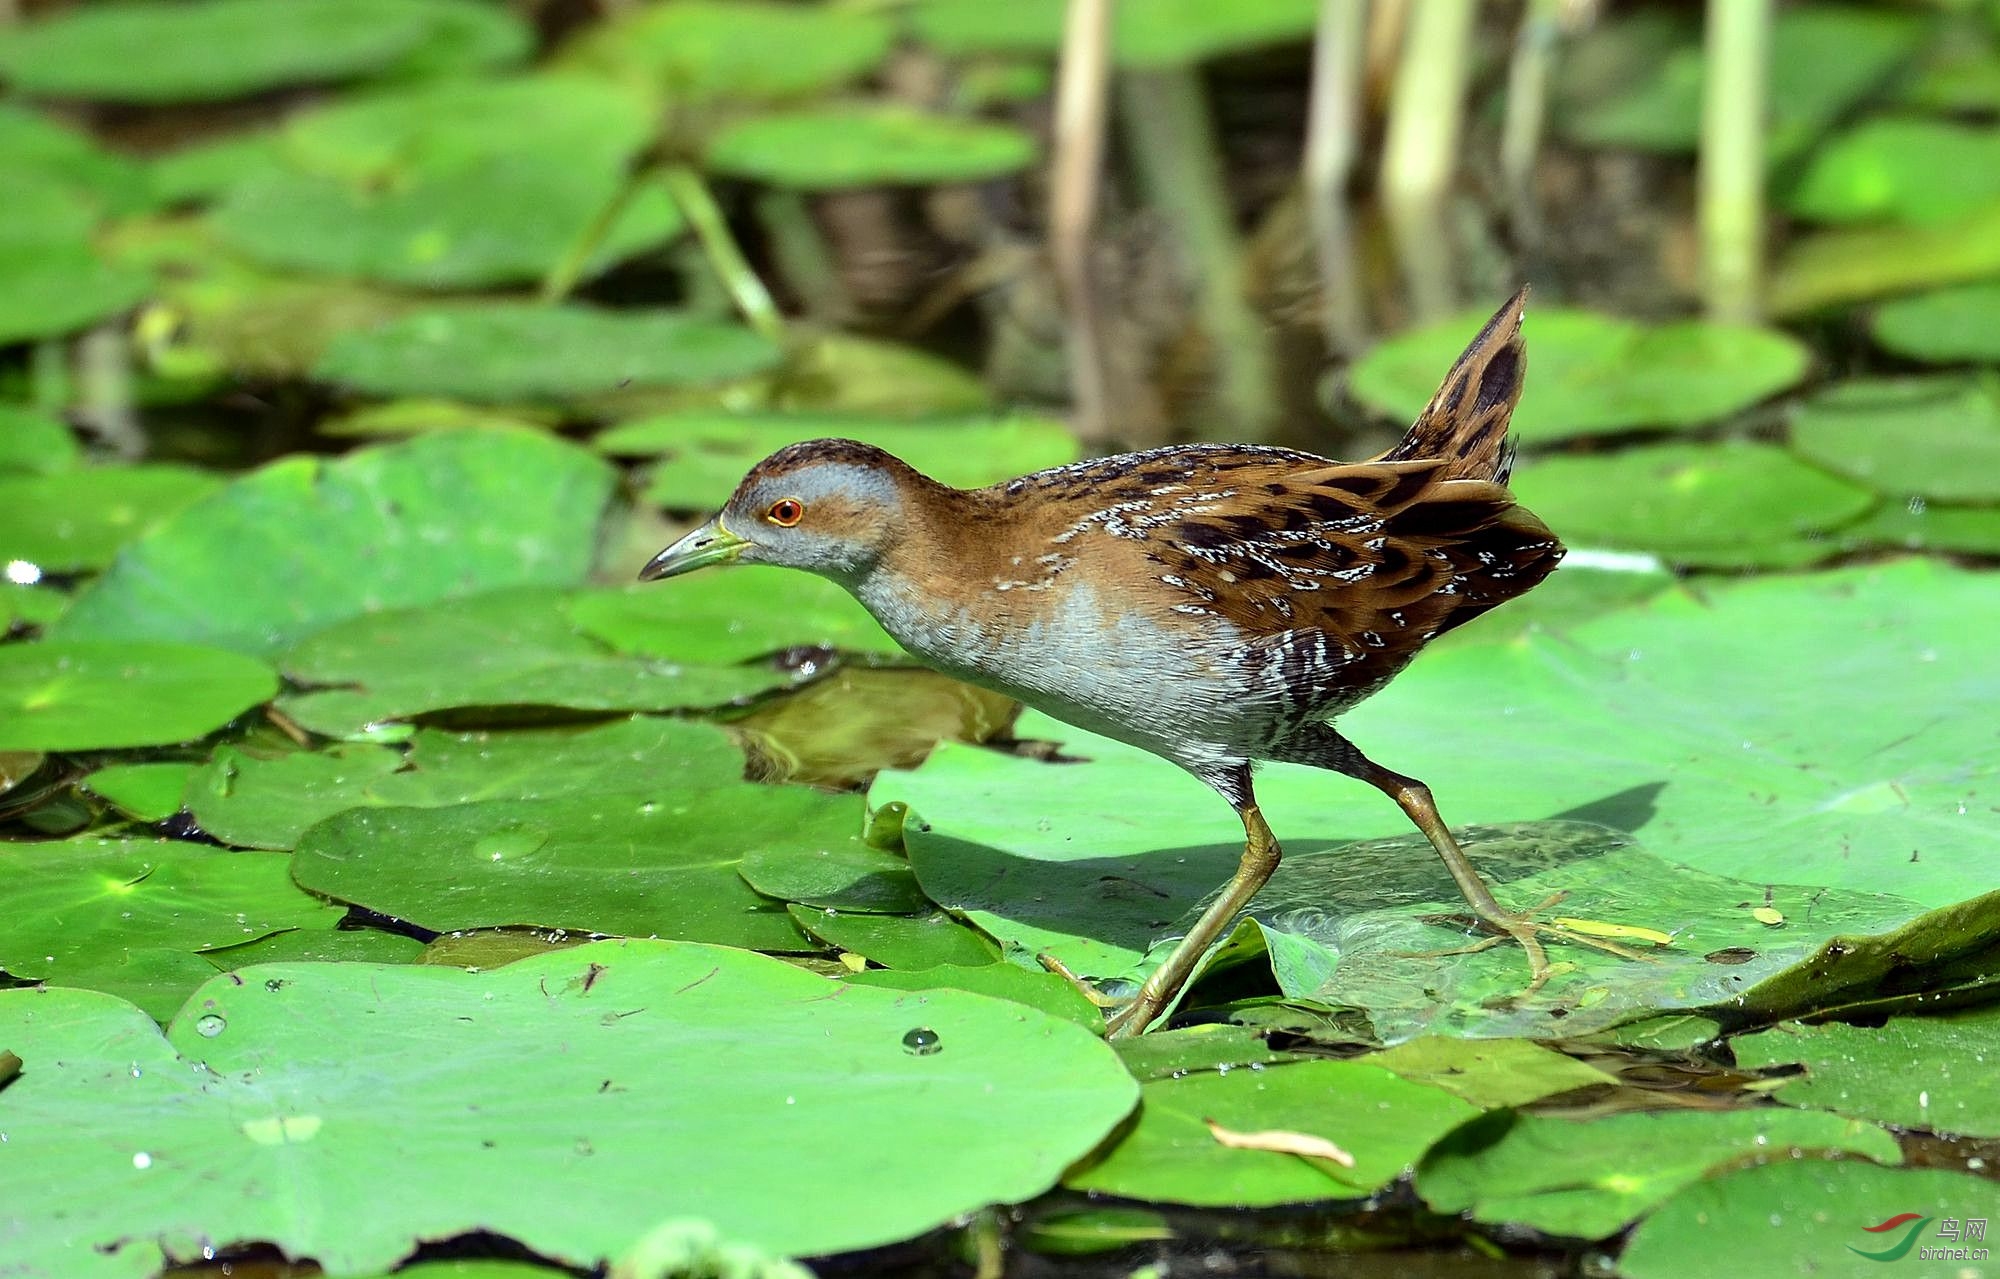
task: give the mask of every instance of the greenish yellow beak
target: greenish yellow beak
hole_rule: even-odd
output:
[[[639,581],[655,581],[682,574],[711,565],[733,562],[749,543],[726,528],[719,516],[692,531],[656,555],[640,572]]]

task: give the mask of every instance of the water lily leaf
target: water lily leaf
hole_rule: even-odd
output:
[[[653,387],[728,380],[769,368],[780,354],[770,342],[743,326],[668,312],[612,312],[577,306],[491,306],[427,312],[396,319],[371,331],[336,336],[315,375],[378,395],[440,395],[482,402],[564,400],[636,386]]]
[[[1772,330],[1699,321],[1649,325],[1582,310],[1531,307],[1525,326],[1531,358],[1530,373],[1513,421],[1515,430],[1527,441],[1553,440],[1649,427],[1693,427],[1727,417],[1795,384],[1806,372],[1808,353],[1794,338]],[[1375,347],[1353,368],[1351,390],[1366,404],[1401,421],[1411,421],[1428,403],[1440,376],[1484,317],[1465,316],[1397,336]]]
[[[330,626],[294,647],[281,662],[286,676],[309,689],[280,699],[279,710],[307,729],[333,737],[355,736],[371,725],[453,708],[554,707],[588,711],[662,710],[723,705],[791,682],[790,673],[771,667],[677,665],[613,654],[576,630],[563,614],[561,593],[539,588],[519,588],[436,605],[374,613]]]
[[[1776,447],[1751,443],[1658,445],[1600,454],[1548,457],[1522,468],[1513,482],[1520,499],[1572,544],[1649,551],[1676,563],[1717,567],[1812,563],[1837,549],[1830,541],[1804,541],[1808,536],[1842,527],[1871,509],[1878,499],[1867,489],[1810,466]]]
[[[1110,1050],[1085,1030],[1014,1004],[947,990],[927,993],[920,1009],[942,1050],[919,1056],[904,1049],[914,995],[839,987],[781,962],[718,947],[602,942],[479,973],[426,965],[264,964],[203,988],[164,1038],[134,1008],[81,992],[0,991],[0,1026],[26,1066],[8,1093],[10,1148],[48,1172],[9,1201],[15,1230],[0,1240],[17,1265],[91,1279],[198,1257],[202,1247],[263,1241],[343,1275],[387,1270],[426,1240],[490,1231],[567,1266],[595,1267],[664,1216],[692,1216],[775,1254],[814,1254],[878,1246],[920,1234],[982,1206],[1037,1196],[1128,1113],[1137,1090]],[[850,1182],[795,1156],[801,1147],[884,1154],[867,1167],[871,1193],[857,1203]],[[399,1046],[358,1071],[351,1044],[325,1027],[368,1024]],[[270,1187],[307,1178],[322,1210],[303,1215]],[[380,1189],[419,1162],[439,1175],[385,1201]],[[949,1164],[899,1157],[908,1144],[960,1152]],[[169,1169],[188,1178],[178,1194],[162,1194],[149,1177]],[[574,1159],[587,1160],[590,1179],[560,1173]],[[115,1045],[119,1069],[104,1069],[105,1046]],[[975,1109],[986,1120],[968,1132],[963,1117]]]
[[[1580,1088],[1615,1084],[1613,1077],[1584,1062],[1526,1040],[1508,1039],[1469,1040],[1442,1036],[1422,1036],[1370,1055],[1364,1060],[1391,1070],[1408,1080],[1440,1088],[1483,1109],[1518,1106]]]
[[[959,487],[975,488],[1078,460],[1075,437],[1058,421],[1037,416],[967,417],[930,421],[899,422],[844,414],[732,414],[682,411],[623,423],[598,434],[591,443],[601,452],[619,457],[660,457],[646,492],[646,501],[677,510],[713,510],[725,502],[749,468],[768,454],[792,443],[821,438],[849,438],[880,447],[936,480]]]
[[[1983,279],[2000,274],[2000,202],[1993,202],[1942,225],[1885,226],[1827,231],[1801,237],[1781,256],[1771,275],[1767,300],[1773,314],[1780,317],[1801,316],[1890,294]]]
[[[787,908],[794,921],[809,934],[835,948],[855,954],[891,969],[925,969],[945,965],[965,967],[985,966],[1001,958],[995,943],[940,910],[917,916],[852,914],[792,904]]]
[[[70,428],[61,422],[21,406],[0,404],[0,477],[16,473],[49,474],[70,470],[79,462],[81,451]]]
[[[194,953],[234,945],[288,928],[322,926],[342,913],[294,886],[283,856],[233,853],[178,841],[75,840],[66,842],[10,844],[0,863],[0,885],[18,915],[0,939],[0,969],[16,977],[72,985],[82,981],[82,967],[113,964],[126,949],[167,949]]]
[[[722,128],[709,140],[708,165],[722,174],[808,190],[828,190],[885,185],[971,182],[1014,173],[1032,163],[1038,151],[1033,137],[1011,126],[926,113],[896,104],[834,105],[752,116]]]
[[[0,476],[0,561],[23,561],[51,574],[103,568],[110,563],[119,549],[219,488],[221,479],[211,473],[177,465],[151,464],[120,467],[85,468],[44,475]]]
[[[161,822],[181,810],[183,793],[197,765],[186,761],[149,762],[114,764],[96,769],[82,782],[85,787],[127,816],[143,822]]]
[[[441,433],[356,452],[334,461],[296,456],[251,472],[143,536],[77,599],[56,629],[62,639],[179,638],[273,657],[328,624],[376,610],[427,603],[512,585],[576,583],[588,572],[595,551],[597,522],[612,485],[609,467],[574,447],[535,432]]]
[[[83,195],[97,211],[108,214],[132,213],[145,208],[152,198],[145,168],[134,161],[103,148],[85,132],[65,126],[37,112],[12,104],[0,104],[0,163],[10,175],[10,204],[18,206],[0,217],[0,224],[11,223],[31,188],[45,183]],[[0,51],[7,36],[0,32]]]
[[[1865,121],[1820,148],[1784,201],[1789,212],[1808,220],[1827,222],[1898,222],[1932,225],[1947,223],[2000,198],[2000,130],[1929,119],[1878,118]]]
[[[843,978],[844,984],[916,992],[943,989],[968,991],[1015,1002],[1101,1032],[1105,1021],[1099,1009],[1068,981],[1052,973],[1027,969],[1011,963],[996,962],[965,966],[946,965],[927,968],[898,970],[870,969]]]
[[[1153,1080],[1142,1086],[1143,1103],[1137,1125],[1100,1160],[1070,1175],[1065,1183],[1077,1190],[1199,1206],[1251,1208],[1365,1196],[1398,1179],[1436,1139],[1478,1113],[1476,1108],[1440,1090],[1405,1081],[1387,1069],[1357,1061],[1309,1061]],[[1239,1131],[1281,1129],[1329,1139],[1356,1157],[1353,1168],[1344,1168],[1330,1161],[1268,1151],[1232,1149],[1218,1144],[1206,1125],[1209,1120]]]
[[[744,880],[761,894],[784,902],[847,912],[881,914],[912,914],[929,906],[905,860],[865,847],[840,847],[802,855],[795,852],[753,852],[745,856],[738,869]]]
[[[61,336],[82,329],[136,305],[149,294],[153,284],[148,274],[102,260],[85,242],[60,239],[0,242],[0,346],[36,339]]]
[[[488,799],[549,797],[557,794],[624,793],[641,781],[669,781],[692,788],[741,781],[744,759],[727,733],[713,725],[661,718],[639,717],[582,728],[463,732],[420,729],[406,750],[354,743],[263,758],[225,746],[189,780],[187,802],[201,828],[223,842],[244,847],[290,849],[307,827],[335,813],[358,807],[448,806]]]
[[[585,30],[561,55],[565,63],[647,83],[675,101],[705,100],[766,101],[806,96],[833,89],[864,76],[884,59],[894,39],[894,27],[882,13],[827,4],[780,4],[749,0],[679,0],[675,4],[625,10]]]
[[[283,164],[279,133],[262,129],[203,139],[151,157],[146,169],[147,183],[159,204],[170,207],[209,202]]]
[[[0,646],[0,750],[76,751],[173,744],[203,737],[277,692],[276,674],[265,663],[233,652],[190,645],[159,643],[44,642]]]
[[[1612,1114],[1581,1121],[1554,1117],[1497,1117],[1460,1130],[1427,1156],[1416,1180],[1418,1193],[1438,1212],[1469,1213],[1475,1221],[1518,1224],[1556,1236],[1578,1239],[1604,1239],[1714,1170],[1737,1165],[1796,1160],[1816,1152],[1842,1151],[1891,1165],[1902,1161],[1895,1139],[1879,1128],[1823,1112],[1752,1109]]]
[[[671,660],[723,664],[742,662],[797,646],[815,646],[864,652],[895,653],[901,650],[846,589],[810,574],[769,566],[743,565],[721,572],[692,575],[664,585],[656,583],[580,592],[568,599],[566,611],[579,630],[621,652]]]
[[[1988,507],[1949,507],[1914,498],[1907,502],[1887,502],[1866,518],[1843,527],[1838,534],[1843,547],[1885,547],[1894,549],[1959,551],[1986,556],[2000,556],[2000,509]]]
[[[1729,1239],[1730,1266],[1745,1274],[1806,1279],[1832,1275],[1876,1275],[1882,1262],[1902,1259],[1917,1247],[1962,1248],[1964,1241],[1941,1240],[1939,1217],[1992,1219],[2000,1216],[2000,1185],[1976,1175],[1933,1169],[1893,1169],[1858,1160],[1831,1161],[1808,1159],[1770,1163],[1732,1171],[1687,1187],[1637,1226],[1618,1262],[1619,1273],[1632,1279],[1674,1279],[1714,1265],[1717,1239]],[[1923,1214],[1907,1223],[1896,1219],[1912,1207]]]
[[[525,28],[507,12],[468,0],[303,0],[277,7],[257,0],[197,0],[185,4],[107,3],[62,12],[0,33],[0,74],[25,95],[136,103],[215,101],[298,84],[337,81],[442,59],[465,60],[450,47],[460,44],[479,55],[473,62],[503,62],[525,56],[531,40]]]
[[[2000,1075],[1991,1064],[2000,1061],[2000,1018],[1990,1009],[1941,1015],[1892,1017],[1884,1026],[1866,1028],[1843,1024],[1791,1025],[1730,1040],[1738,1065],[1750,1069],[1802,1063],[1806,1073],[1785,1080],[1775,1094],[1787,1104],[1822,1108],[1865,1120],[1968,1137],[2000,1137]],[[1912,1074],[1912,1062],[1923,1062],[1921,1073]]]
[[[1317,13],[1310,0],[1243,0],[1227,5],[1206,4],[1199,0],[1150,0],[1147,4],[1117,7],[1113,15],[1114,58],[1121,67],[1182,66],[1236,52],[1309,40]],[[1062,46],[1063,0],[1024,0],[999,6],[978,0],[926,0],[910,9],[910,23],[920,37],[946,54],[1055,53]]]
[[[758,852],[801,859],[859,848],[863,809],[858,796],[740,783],[695,788],[639,770],[619,789],[561,794],[533,800],[487,800],[434,808],[357,808],[340,813],[305,832],[294,858],[294,876],[311,890],[440,932],[509,926],[707,941],[756,949],[795,951],[812,949],[782,906],[754,892],[737,873],[744,856]]]
[[[1959,377],[1937,377],[1850,381],[1833,386],[1808,400],[1793,421],[1793,448],[1804,457],[1891,495],[1913,495],[1959,503],[2000,502],[2000,384]]]
[[[1941,289],[1886,303],[1876,310],[1871,326],[1878,342],[1892,352],[1929,363],[2000,362],[2000,283],[1984,283]]]

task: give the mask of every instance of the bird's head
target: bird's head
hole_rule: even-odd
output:
[[[748,473],[720,513],[656,555],[638,575],[642,581],[660,580],[714,564],[738,562],[769,564],[805,569],[850,586],[870,573],[903,527],[905,488],[922,478],[884,450],[850,440],[824,439],[790,445],[762,460]]]

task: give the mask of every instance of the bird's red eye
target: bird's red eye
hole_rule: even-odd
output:
[[[767,520],[776,525],[783,527],[791,527],[799,523],[804,514],[804,505],[796,499],[786,498],[774,502],[766,513]]]

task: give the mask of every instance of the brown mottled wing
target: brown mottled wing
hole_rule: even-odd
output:
[[[1490,318],[1449,371],[1436,394],[1399,443],[1376,460],[1392,462],[1421,459],[1442,459],[1446,464],[1442,478],[1491,480],[1503,484],[1509,479],[1513,454],[1506,436],[1511,415],[1522,391],[1526,359],[1520,324],[1529,290],[1524,287]]]

